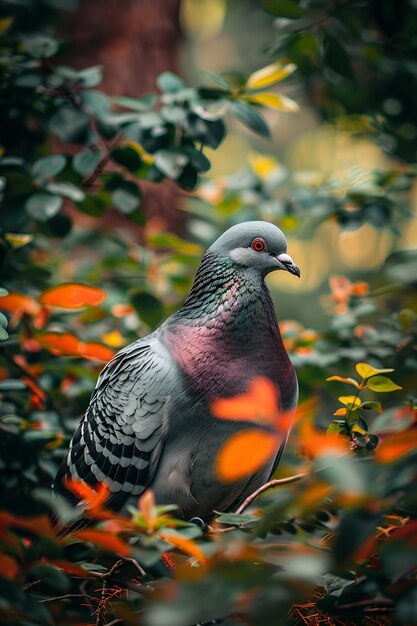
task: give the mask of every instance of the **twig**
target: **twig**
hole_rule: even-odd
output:
[[[146,572],[136,560],[137,559],[126,557],[121,557],[111,568],[108,572],[102,573],[94,571],[89,571],[89,574],[98,579],[104,581],[110,578],[114,573],[118,569],[122,566],[127,563],[132,563],[142,576],[146,576]]]
[[[40,603],[44,603],[59,600],[77,598],[86,598],[86,597],[91,600],[97,600],[91,596],[87,596],[80,594],[66,594],[64,595],[58,596],[50,598],[43,599],[38,601]]]
[[[284,478],[271,480],[260,487],[247,497],[244,501],[238,508],[234,513],[238,514],[242,513],[260,494],[272,488],[292,483],[300,480],[310,474],[307,472],[298,474]]]
[[[117,626],[115,625],[120,624],[124,623],[124,619],[120,618],[117,618],[110,622],[109,622],[103,626]]]
[[[380,597],[374,597],[376,598],[371,598],[360,600],[356,602],[349,603],[333,607],[333,610],[342,611],[349,610],[357,608],[362,608],[366,612],[374,612],[381,611],[392,610],[393,606],[393,602],[390,598]],[[386,605],[379,607],[373,607],[368,605],[379,604]]]

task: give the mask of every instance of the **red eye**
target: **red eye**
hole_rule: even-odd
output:
[[[266,245],[263,239],[259,238],[255,238],[252,242],[251,246],[255,251],[260,252],[264,251],[266,247]]]

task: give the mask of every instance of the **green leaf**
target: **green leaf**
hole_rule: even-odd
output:
[[[328,427],[326,432],[329,434],[346,434],[347,430],[345,421],[334,420],[331,423]]]
[[[359,408],[364,410],[368,410],[369,411],[374,410],[381,414],[382,410],[382,407],[380,402],[372,401],[366,401],[361,404]]]
[[[229,93],[231,92],[232,86],[222,77],[218,75],[207,70],[203,70],[203,74],[206,78],[217,86]]]
[[[195,113],[189,113],[186,119],[186,129],[188,134],[192,139],[200,141],[205,145],[215,149],[218,147],[225,137],[227,132],[224,122],[220,119],[212,121],[204,118],[205,112],[199,111],[195,108]]]
[[[105,94],[100,91],[99,90],[88,90],[84,90],[80,93],[80,97],[84,105],[87,110],[95,115],[106,114],[109,110],[111,105],[111,101],[109,97]]]
[[[172,72],[166,71],[159,75],[156,81],[157,85],[161,91],[168,93],[175,93],[184,88],[185,84],[183,80],[178,76]]]
[[[357,421],[351,427],[351,431],[357,433],[361,435],[366,435],[367,431],[368,431],[368,427],[366,423],[363,419],[362,417],[358,417]]]
[[[7,339],[8,339],[9,335],[5,329],[4,327],[0,327],[0,340],[3,341]]]
[[[234,101],[232,104],[232,108],[237,118],[247,127],[255,133],[260,135],[266,138],[270,138],[270,131],[264,119],[252,106],[240,101]]]
[[[115,207],[124,214],[129,214],[136,210],[140,206],[142,195],[137,185],[132,181],[128,181],[122,180],[112,192],[111,197],[112,197],[112,201]]]
[[[187,164],[189,163],[189,157],[179,150],[158,150],[154,155],[154,165],[166,176],[174,180],[179,178]]]
[[[56,74],[72,82],[74,82],[84,87],[95,87],[102,81],[102,66],[94,66],[85,68],[81,70],[78,70],[68,66],[63,65],[56,67]]]
[[[117,104],[127,109],[141,112],[149,110],[155,104],[156,100],[155,94],[150,93],[138,98],[133,98],[121,96],[113,98],[113,101]]]
[[[85,176],[93,172],[102,158],[104,154],[103,150],[92,151],[87,149],[88,150],[83,150],[76,154],[72,162],[72,166],[75,171],[82,176]]]
[[[274,15],[280,17],[290,18],[292,19],[300,17],[305,13],[299,5],[299,3],[294,0],[262,0],[262,6],[265,10]]]
[[[87,137],[90,119],[88,114],[80,110],[76,110],[69,106],[64,106],[52,117],[49,123],[49,128],[51,132],[57,136],[60,140],[64,142],[83,143]]]
[[[47,58],[52,56],[58,51],[59,45],[58,41],[50,37],[45,36],[41,35],[37,35],[25,38],[24,43],[27,51],[30,56],[37,58]]]
[[[142,162],[138,153],[134,148],[128,146],[124,146],[126,147],[114,148],[111,152],[111,158],[118,163],[132,172],[136,172],[140,167]]]
[[[63,202],[63,198],[59,196],[46,193],[36,193],[28,198],[28,199],[25,203],[25,208],[28,214],[34,219],[45,222],[56,215],[61,209]]]
[[[54,182],[50,183],[46,186],[46,190],[52,193],[63,196],[70,199],[74,202],[82,202],[85,198],[85,192],[75,185],[69,182]]]
[[[341,44],[338,39],[334,38],[327,33],[324,39],[325,62],[331,69],[347,79],[353,79],[353,72],[349,55],[345,48]]]
[[[365,447],[369,451],[373,451],[377,447],[379,442],[379,438],[375,435],[374,434],[370,434],[369,437],[369,439]]]
[[[45,179],[55,177],[58,173],[62,171],[66,164],[66,157],[62,155],[52,155],[38,160],[33,164],[32,169],[32,175],[37,178],[41,179]]]
[[[241,526],[245,525],[249,523],[259,521],[260,517],[252,514],[223,513],[215,520],[218,522],[226,525]]]
[[[0,392],[14,391],[18,391],[27,390],[27,385],[22,381],[18,379],[2,379],[4,380],[0,380]]]
[[[163,319],[164,313],[162,303],[155,296],[148,292],[139,290],[130,292],[130,298],[133,306],[134,306],[142,320],[151,327],[155,327]]]
[[[377,375],[369,379],[367,383],[369,389],[376,392],[390,392],[395,391],[403,389],[395,383],[389,378],[385,376]]]
[[[186,155],[189,159],[190,164],[199,172],[203,173],[208,171],[211,167],[211,163],[209,159],[205,155],[203,152],[190,147],[186,147],[181,150],[182,153]]]

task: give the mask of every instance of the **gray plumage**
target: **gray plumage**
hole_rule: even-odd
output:
[[[296,375],[283,345],[270,295],[263,278],[273,270],[285,270],[299,276],[299,269],[288,255],[285,237],[277,227],[266,222],[254,221],[233,226],[220,237],[204,255],[189,296],[183,306],[154,332],[121,350],[108,364],[101,373],[86,413],[71,441],[69,452],[58,473],[54,486],[55,491],[65,493],[65,477],[82,480],[91,485],[104,481],[111,489],[110,506],[119,509],[133,496],[139,496],[149,485],[155,492],[157,503],[177,504],[181,517],[209,519],[213,510],[233,510],[252,491],[268,480],[277,465],[288,435],[287,419],[274,457],[255,474],[231,484],[222,483],[216,478],[215,463],[218,451],[231,435],[254,425],[243,420],[222,420],[213,416],[210,408],[214,400],[232,397],[246,392],[255,377],[264,377],[273,383],[279,394],[280,408],[287,412],[295,409],[298,393]]]

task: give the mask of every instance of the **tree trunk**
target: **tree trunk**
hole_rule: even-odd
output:
[[[65,19],[61,31],[73,43],[66,59],[70,65],[79,68],[102,64],[104,71],[104,79],[99,88],[111,95],[124,95],[136,97],[156,89],[155,80],[158,75],[165,70],[178,71],[178,61],[181,38],[178,15],[181,0],[82,0],[79,9]],[[175,185],[168,181],[161,184],[153,184],[142,180],[140,185],[144,195],[143,209],[147,217],[160,217],[168,230],[180,231],[184,221],[183,213],[178,210],[180,195]],[[111,215],[113,227],[115,216]]]

